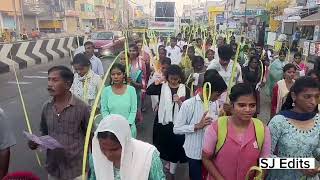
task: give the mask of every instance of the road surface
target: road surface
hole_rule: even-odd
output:
[[[10,168],[10,172],[17,171],[31,171],[38,175],[42,179],[46,179],[47,176],[45,170],[37,164],[35,153],[27,148],[27,141],[23,134],[23,131],[27,131],[25,119],[17,87],[13,73],[0,74],[0,107],[3,108],[9,118],[12,128],[17,139],[17,145],[13,147]],[[27,69],[21,70],[18,73],[19,79],[29,118],[31,122],[32,129],[34,133],[39,135],[39,128],[40,116],[43,103],[48,99],[47,86],[47,70],[54,65],[63,65],[70,66],[70,58],[52,62],[48,64],[44,64],[31,67]],[[138,139],[150,142],[152,141],[152,130],[154,114],[151,110],[151,104],[148,99],[146,107],[149,107],[144,115],[144,122],[137,124],[138,132]],[[261,100],[262,104],[261,111],[261,119],[268,120],[270,111],[269,104],[270,102],[262,95]],[[176,180],[184,180],[188,179],[188,175],[187,164],[183,164],[178,166],[176,177]],[[103,59],[103,63],[106,71],[113,59]],[[45,159],[44,152],[40,153],[41,162],[44,163]]]

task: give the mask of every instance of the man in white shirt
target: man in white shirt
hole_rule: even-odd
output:
[[[100,59],[94,55],[94,46],[93,42],[89,41],[87,41],[84,45],[85,49],[85,53],[88,57],[90,60],[91,64],[91,68],[93,71],[94,72],[100,76],[102,76],[104,75],[104,71],[102,63]]]
[[[218,48],[224,45],[225,43],[224,38],[221,36],[220,35],[217,39],[217,44],[214,50],[215,51],[215,55],[214,59],[217,60],[219,60],[219,56],[217,52],[218,52]]]
[[[181,54],[182,56],[181,50],[177,45],[177,39],[175,37],[171,37],[170,42],[170,46],[168,46],[166,47],[167,53],[167,57],[171,59],[171,64],[174,64],[179,65],[179,64],[181,61]]]
[[[179,111],[176,121],[174,122],[174,126],[173,130],[175,134],[185,134],[185,141],[183,146],[187,157],[188,157],[189,169],[189,175],[190,179],[195,180],[201,180],[202,175],[201,172],[202,160],[201,162],[202,155],[203,139],[204,137],[205,127],[211,124],[212,121],[217,119],[219,115],[219,104],[217,100],[222,93],[227,90],[227,86],[222,78],[217,72],[216,70],[210,70],[205,73],[204,82],[209,82],[212,86],[212,91],[208,109],[209,109],[208,113],[204,108],[203,99],[202,93],[199,94],[183,102]]]
[[[239,63],[236,63],[236,68],[234,74],[233,82],[229,82],[231,81],[231,77],[233,73],[233,66],[234,62],[231,58],[233,54],[233,51],[230,45],[223,45],[218,48],[218,50],[219,60],[211,61],[211,62],[206,70],[213,69],[217,70],[220,75],[223,79],[229,88],[238,83],[239,83],[243,82],[242,78],[242,74],[241,67]],[[227,98],[227,93],[225,93],[221,95],[220,101],[221,103],[225,103]]]
[[[183,46],[188,44],[182,39],[182,36],[180,32],[177,36],[177,46],[179,46],[181,50],[182,48],[183,50]]]

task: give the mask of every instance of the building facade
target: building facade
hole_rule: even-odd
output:
[[[3,30],[6,29],[11,30],[11,31],[16,29],[20,30],[21,14],[21,5],[19,0],[7,0],[1,2],[0,11],[0,22],[1,32],[5,31]]]

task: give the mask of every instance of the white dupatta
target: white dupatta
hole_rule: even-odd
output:
[[[122,147],[121,161],[120,168],[120,176],[122,180],[148,180],[151,166],[153,153],[156,148],[154,146],[135,139],[131,138],[130,128],[127,120],[122,116],[113,114],[106,117],[101,121],[96,130],[94,136],[92,143],[92,154],[95,173],[97,180],[114,180],[114,169],[113,162],[109,161],[102,151],[101,151],[97,135],[100,132],[105,132],[107,131],[112,133],[116,136],[120,143]]]
[[[173,102],[172,99],[172,95],[171,90],[168,84],[168,82],[166,82],[162,84],[160,100],[159,104],[158,117],[158,122],[164,125],[168,124],[170,122],[174,122],[178,114],[179,110],[179,106],[178,104]],[[180,84],[178,89],[177,94],[180,98],[186,96],[186,91],[185,86],[184,84]]]

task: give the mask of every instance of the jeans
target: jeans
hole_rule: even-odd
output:
[[[202,162],[201,160],[197,160],[188,158],[189,170],[189,176],[191,180],[202,180]]]

